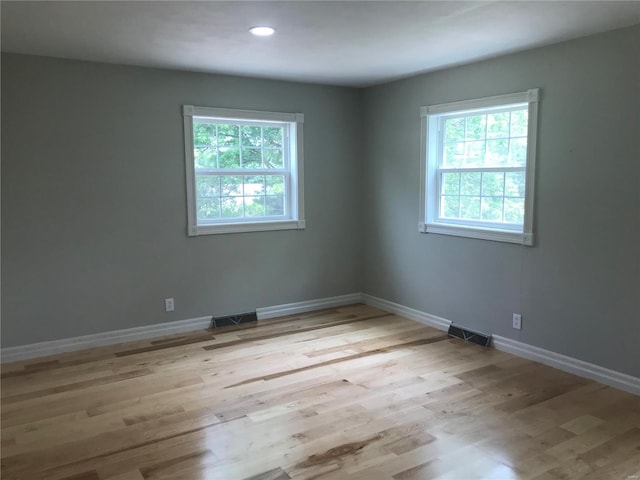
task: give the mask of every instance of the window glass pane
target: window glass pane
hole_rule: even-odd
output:
[[[480,197],[467,197],[463,196],[460,200],[460,218],[474,220],[480,220]]]
[[[220,124],[218,126],[218,142],[219,146],[232,146],[239,147],[239,126],[236,125]]]
[[[265,215],[265,196],[243,196],[244,202],[244,206],[245,216],[250,217],[261,217]]]
[[[487,138],[509,138],[509,125],[510,117],[509,112],[501,112],[503,113],[487,114]]]
[[[441,216],[447,218],[458,218],[459,202],[460,196],[444,196],[444,194],[441,198]]]
[[[509,147],[509,143],[508,139],[501,139],[497,140],[491,140],[487,141],[487,149],[485,159],[485,165],[490,166],[502,165],[508,162]]]
[[[217,151],[215,147],[201,147],[194,147],[194,158],[195,168],[217,168]]]
[[[502,221],[503,201],[503,197],[482,197],[481,202],[481,219],[487,221],[493,221],[500,222]]]
[[[243,216],[243,197],[222,197],[221,200],[221,218],[239,218]]]
[[[504,173],[500,172],[486,172],[482,174],[482,196],[502,196],[504,191]]]
[[[285,214],[284,209],[284,195],[269,195],[265,197],[266,205],[266,216],[281,216]]]
[[[204,198],[196,197],[196,204],[197,218],[200,219],[207,220],[216,219],[220,217],[220,198]]]
[[[262,142],[262,136],[261,127],[253,126],[241,126],[241,137],[243,146],[261,146]]]
[[[528,126],[528,111],[524,109],[511,112],[511,131],[510,133],[511,137],[518,136],[527,136]]]
[[[505,180],[505,195],[513,197],[524,197],[525,193],[525,172],[507,172]]]
[[[465,143],[463,142],[457,142],[453,143],[445,144],[444,149],[444,157],[442,162],[442,166],[451,168],[454,167],[461,167],[464,161]]]
[[[442,173],[442,194],[452,194],[456,195],[459,194],[459,187],[460,173]]]
[[[249,168],[253,169],[262,168],[262,151],[260,147],[256,148],[242,148],[242,164],[243,168]]]
[[[469,172],[467,173],[461,173],[461,177],[460,190],[461,195],[475,195],[479,196],[481,189],[481,173]]]
[[[283,127],[265,127],[263,130],[264,141],[264,145],[268,147],[283,147]]]
[[[240,152],[239,148],[231,148],[223,147],[219,149],[219,168],[240,168]]]
[[[266,195],[283,195],[285,191],[284,177],[277,175],[270,175],[266,177]]]
[[[264,149],[264,163],[266,168],[284,168],[283,154],[282,149]]]
[[[510,146],[509,163],[515,165],[525,165],[526,161],[527,139],[525,138],[518,139],[512,139],[510,142]]]
[[[203,176],[201,175],[196,177],[196,195],[199,197],[218,197],[220,194],[220,178],[216,176]]]
[[[243,180],[243,176],[221,176],[221,192],[223,196],[242,196]]]
[[[505,198],[504,203],[504,212],[505,222],[510,223],[518,224],[522,224],[524,219],[524,198]]]
[[[466,140],[485,139],[485,131],[486,115],[478,115],[476,116],[466,117]]]
[[[217,144],[216,125],[214,124],[202,123],[194,122],[193,126],[194,142],[194,146],[216,146]]]
[[[454,119],[447,119],[445,122],[445,129],[444,142],[455,142],[464,141],[464,134],[465,118],[456,118]]]
[[[263,195],[265,192],[265,175],[261,176],[244,176],[244,195]]]
[[[466,151],[465,160],[464,165],[470,167],[477,167],[482,166],[484,161],[485,147],[485,141],[473,141],[465,143]]]

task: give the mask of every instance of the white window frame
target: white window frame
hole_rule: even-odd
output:
[[[421,121],[421,149],[420,202],[418,230],[423,233],[432,233],[520,244],[530,246],[534,246],[533,217],[534,219],[535,164],[536,156],[538,107],[540,95],[539,89],[531,89],[523,92],[421,107],[420,111]],[[479,222],[444,219],[439,216],[440,191],[439,184],[439,157],[442,151],[441,139],[443,134],[440,126],[443,115],[460,114],[467,114],[477,111],[497,109],[518,105],[528,105],[528,122],[526,164],[524,168],[526,174],[523,225],[514,226],[490,224]],[[496,171],[507,171],[510,169],[499,167]],[[463,167],[455,171],[466,171]]]
[[[218,108],[183,105],[187,202],[187,215],[188,219],[187,232],[189,236],[277,230],[305,229],[304,209],[303,132],[304,115],[300,113],[284,113]],[[198,224],[196,205],[196,176],[194,154],[193,117],[205,117],[222,123],[226,121],[250,125],[260,125],[267,126],[277,124],[285,128],[285,166],[280,173],[286,177],[286,192],[285,215],[274,219],[262,218],[245,218],[203,223]],[[224,169],[224,173],[230,175],[259,175],[265,171],[241,169]]]

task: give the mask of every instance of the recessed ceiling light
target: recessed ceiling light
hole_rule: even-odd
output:
[[[269,36],[274,34],[275,33],[275,29],[271,27],[265,26],[254,26],[249,29],[250,33],[257,36]]]

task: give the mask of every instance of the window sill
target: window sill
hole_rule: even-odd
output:
[[[418,230],[423,233],[431,233],[454,236],[494,241],[519,244],[529,246],[533,246],[534,242],[533,234],[524,233],[505,230],[477,228],[473,227],[458,226],[439,224],[425,224],[421,223]]]
[[[202,225],[190,227],[188,231],[188,236],[194,236],[214,234],[220,234],[252,232],[282,230],[305,229],[305,220],[286,220],[284,221],[271,221],[248,223],[235,223],[208,225]]]

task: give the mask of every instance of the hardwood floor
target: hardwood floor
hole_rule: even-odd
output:
[[[91,480],[193,479],[256,480],[315,479],[373,480],[378,479],[534,479],[637,480],[640,476],[640,397],[500,352],[446,337],[442,332],[367,306],[357,305],[262,322],[259,326],[232,327],[119,345],[2,365],[2,479]]]

